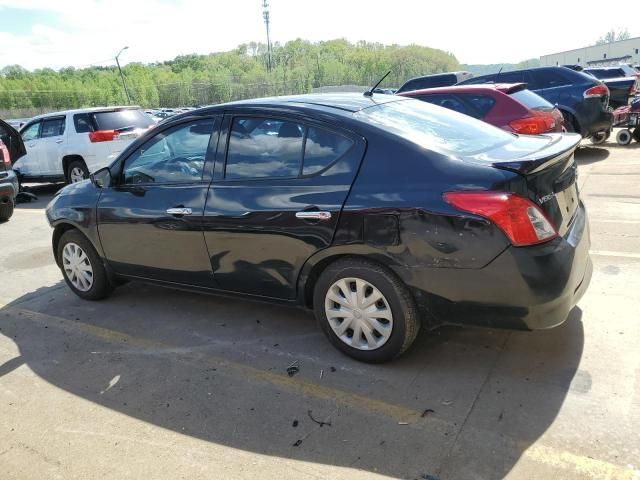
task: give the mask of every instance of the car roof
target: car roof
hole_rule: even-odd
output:
[[[67,110],[47,113],[32,117],[29,122],[36,120],[50,117],[55,116],[60,116],[70,114],[92,113],[96,112],[111,111],[119,110],[136,109],[142,108],[138,106],[130,106],[120,106],[98,107],[94,107],[78,109]]]
[[[495,84],[492,83],[488,84],[457,85],[444,87],[437,87],[399,93],[398,96],[411,96],[423,94],[454,93],[498,91],[507,94],[526,89],[527,85],[526,83],[499,83]]]
[[[296,105],[300,106],[321,107],[346,112],[356,112],[377,105],[405,99],[393,95],[375,94],[371,96],[366,96],[361,93],[328,93],[326,94],[308,94],[287,96],[271,97],[237,101],[208,107],[204,108],[213,109],[223,109],[237,107],[261,107],[270,108],[277,107],[286,108]],[[193,110],[185,113],[193,113]]]

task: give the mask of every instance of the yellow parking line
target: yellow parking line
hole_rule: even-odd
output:
[[[322,400],[338,402],[355,409],[359,409],[417,426],[424,422],[441,429],[451,430],[453,423],[430,416],[425,420],[420,418],[421,412],[407,407],[369,398],[334,388],[309,382],[299,377],[294,378],[267,371],[200,352],[188,352],[180,356],[181,360],[200,367],[206,362],[219,366],[224,366],[233,370],[242,378],[246,378],[281,387],[296,393]],[[532,444],[514,441],[521,446],[522,457],[528,460],[558,469],[580,474],[582,478],[594,480],[632,480],[640,478],[640,471],[626,468],[611,463],[536,443]],[[81,332],[110,343],[126,345],[133,348],[152,349],[166,349],[175,347],[167,344],[137,337],[110,329],[16,307],[4,306],[0,302],[0,308],[3,312],[13,313],[38,323],[56,327],[71,333]]]

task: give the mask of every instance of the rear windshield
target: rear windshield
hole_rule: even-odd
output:
[[[93,114],[96,124],[97,130],[113,130],[131,128],[147,128],[154,123],[152,119],[141,110],[135,109],[129,109],[125,110],[97,112]]]
[[[588,73],[590,73],[599,79],[606,79],[624,77],[626,76],[622,69],[608,69],[606,70],[588,70]]]
[[[551,103],[546,100],[535,93],[527,89],[523,89],[510,94],[509,95],[514,99],[525,106],[530,109],[538,110],[543,109],[553,109],[554,107]]]
[[[514,141],[515,136],[498,128],[468,116],[418,100],[407,100],[382,104],[364,109],[354,114],[356,118],[395,134],[425,148],[456,155],[471,155],[490,150]]]

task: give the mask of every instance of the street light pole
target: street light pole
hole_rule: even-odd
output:
[[[115,56],[116,63],[121,77],[121,79],[123,86],[127,99],[128,104],[130,105],[131,101],[129,93],[127,88],[122,70],[119,61],[119,56],[130,47],[126,46]]]

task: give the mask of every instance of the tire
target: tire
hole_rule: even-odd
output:
[[[635,141],[640,143],[640,127],[636,127],[634,130],[632,135]]]
[[[606,132],[602,131],[603,132],[598,132],[592,135],[591,139],[590,139],[592,144],[597,145],[598,145],[602,144],[606,142],[610,135]]]
[[[616,140],[619,145],[624,145],[622,146],[628,145],[631,143],[632,139],[632,135],[630,131],[626,129],[622,129],[620,130],[619,130],[616,136]]]
[[[565,130],[569,133],[573,133],[577,132],[575,120],[572,114],[562,111],[561,112],[564,119],[564,126]]]
[[[100,300],[109,296],[113,289],[108,277],[103,263],[93,246],[86,237],[76,230],[69,230],[63,234],[58,243],[56,254],[65,282],[74,293],[85,300]],[[74,263],[80,267],[89,267],[91,271],[91,281],[87,280],[88,277],[78,278],[79,269],[74,269]],[[72,262],[67,263],[67,258],[71,258]],[[85,253],[83,258],[78,252],[78,248],[80,253]],[[66,246],[70,249],[65,251]],[[69,264],[69,269],[65,268]]]
[[[420,327],[419,315],[414,299],[406,286],[390,271],[378,264],[361,259],[347,259],[337,261],[326,268],[319,277],[314,289],[314,312],[321,329],[335,347],[347,355],[357,360],[370,363],[380,363],[389,361],[405,352],[414,342]],[[375,307],[372,315],[358,308],[351,309],[354,316],[349,318],[349,326],[339,337],[339,329],[348,318],[338,318],[339,313],[347,311],[345,306],[348,302],[343,294],[340,298],[342,305],[332,300],[346,288],[357,288],[364,286],[363,302],[356,306],[364,305],[378,294],[382,294],[382,299],[367,307],[367,311]],[[369,334],[362,330],[357,341],[360,346],[354,346],[356,331],[360,332],[363,325]],[[378,318],[374,315],[386,315]],[[370,329],[370,325],[377,326]]]
[[[72,160],[67,167],[66,176],[67,182],[68,184],[75,183],[82,180],[89,178],[89,172],[84,161],[80,160]]]
[[[9,197],[0,198],[0,222],[4,222],[9,220],[13,214],[14,210],[14,201]]]

